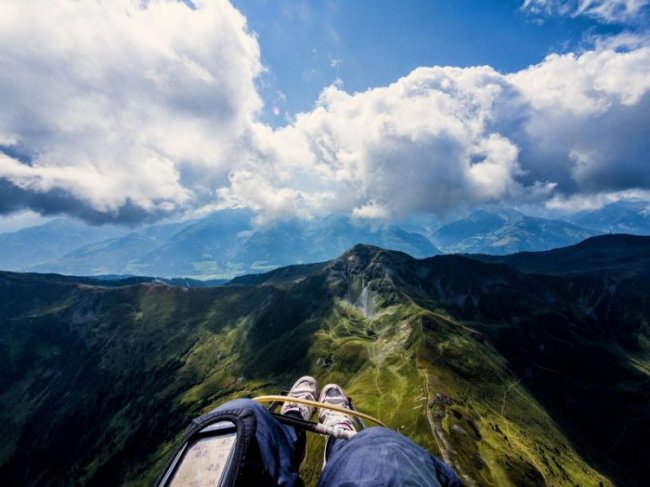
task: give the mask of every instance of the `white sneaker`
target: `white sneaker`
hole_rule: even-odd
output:
[[[303,376],[295,382],[288,394],[288,397],[292,397],[314,401],[315,401],[318,394],[316,379],[310,376]],[[280,412],[283,416],[291,412],[298,412],[304,420],[309,420],[313,413],[315,408],[311,406],[295,403],[285,402],[281,408]]]
[[[319,420],[324,426],[349,431],[356,431],[352,417],[349,415],[341,412],[320,408],[319,415]],[[339,386],[335,384],[328,384],[322,389],[319,400],[320,402],[334,405],[350,409],[350,403],[348,398],[343,389]]]

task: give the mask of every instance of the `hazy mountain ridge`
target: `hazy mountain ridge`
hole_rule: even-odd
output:
[[[564,251],[576,260],[594,250],[613,257],[608,273],[589,271],[593,261],[586,260],[580,275],[531,275],[500,263],[488,263],[461,256],[441,256],[417,261],[405,254],[359,245],[329,263],[280,269],[254,278],[255,286],[238,283],[220,288],[190,289],[152,283],[108,288],[60,277],[0,273],[0,351],[8,358],[0,376],[0,421],[6,440],[0,451],[0,476],[21,485],[62,482],[73,478],[87,485],[113,484],[144,485],[152,481],[187,419],[229,398],[271,392],[287,387],[297,375],[311,372],[323,383],[335,380],[348,389],[360,409],[375,415],[456,466],[468,485],[595,485],[599,484],[642,485],[645,476],[643,454],[650,427],[647,393],[650,367],[650,273],[646,251],[650,238],[631,239],[622,251],[619,236],[595,238]],[[319,440],[310,442],[305,478],[312,482],[319,468]],[[629,261],[616,260],[625,253]]]
[[[77,275],[112,274],[132,274],[164,276],[197,276],[203,278],[228,278],[249,273],[261,272],[291,264],[323,261],[335,257],[357,242],[373,244],[404,251],[420,258],[441,253],[423,235],[403,230],[395,226],[378,225],[337,215],[305,221],[293,220],[279,223],[267,228],[254,229],[250,223],[253,214],[246,210],[228,210],[218,212],[203,218],[183,224],[157,226],[110,240],[83,246],[53,261],[33,266],[28,270]]]
[[[622,233],[642,235],[650,235],[650,204],[646,201],[635,199],[628,199],[626,200],[620,200],[606,205],[599,209],[579,212],[571,216],[570,220],[576,224],[585,228],[593,229],[605,233]]]
[[[0,269],[9,270],[26,271],[32,266],[58,258],[82,246],[106,240],[125,232],[115,227],[99,227],[86,224],[70,219],[56,219],[47,223],[13,232],[0,235]]]
[[[650,239],[643,236],[620,234],[613,234],[588,239],[575,245],[543,252],[522,252],[505,256],[475,255],[469,256],[475,259],[490,263],[501,263],[528,273],[567,275],[586,274],[595,274],[612,276],[643,273],[650,267]]]
[[[259,228],[251,226],[253,213],[244,209],[219,211],[196,220],[179,223],[156,224],[133,231],[110,227],[94,227],[69,220],[56,220],[47,224],[0,236],[0,246],[4,251],[0,259],[0,269],[16,271],[53,272],[72,275],[126,274],[171,277],[181,276],[205,279],[228,279],[238,275],[263,272],[287,265],[324,261],[335,257],[357,242],[405,252],[419,258],[446,253],[462,253],[502,255],[518,252],[547,250],[577,243],[587,238],[614,230],[650,235],[650,214],[642,201],[618,201],[595,211],[579,213],[570,218],[572,222],[531,217],[516,211],[502,208],[478,210],[466,217],[442,224],[434,215],[411,217],[392,225],[335,215],[307,220],[290,220]]]
[[[524,251],[541,251],[573,244],[596,235],[601,232],[585,229],[561,220],[552,220],[527,216],[519,212],[502,210],[494,211],[479,210],[466,217],[442,226],[433,234],[432,239],[441,249],[448,253],[480,253],[502,255]]]

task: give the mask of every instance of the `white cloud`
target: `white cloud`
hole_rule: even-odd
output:
[[[390,216],[390,215],[386,208],[379,204],[374,200],[373,200],[357,208],[354,208],[352,212],[353,217],[357,218],[370,219],[384,219]]]
[[[0,112],[0,214],[28,208],[42,213],[67,212],[97,222],[114,220],[136,222],[179,211],[201,212],[228,207],[248,207],[256,213],[259,226],[294,215],[305,219],[317,213],[342,212],[362,218],[393,218],[419,212],[444,213],[490,203],[569,205],[609,194],[650,189],[647,155],[650,151],[650,43],[644,38],[627,35],[597,42],[593,49],[577,54],[551,55],[538,64],[507,76],[487,66],[467,68],[439,67],[419,68],[390,85],[350,95],[339,82],[324,89],[314,109],[297,115],[289,125],[275,130],[256,120],[262,103],[253,83],[262,69],[257,39],[246,30],[245,20],[228,2],[216,0],[195,1],[196,11],[175,1],[141,1],[6,0],[0,7],[0,98],[6,102]]]
[[[329,59],[330,67],[337,69],[339,68],[341,64],[341,60],[337,58],[330,56]]]
[[[573,213],[586,210],[598,209],[608,204],[621,200],[642,200],[648,202],[648,209],[650,209],[650,190],[626,190],[628,191],[599,193],[591,194],[575,194],[568,197],[558,194],[546,202],[545,208],[552,210],[556,210],[562,213]]]
[[[650,119],[646,116],[650,111],[650,46],[646,45],[622,52],[609,49],[589,51],[582,54],[550,55],[544,62],[508,77],[510,81],[519,88],[530,104],[531,112],[524,124],[524,134],[512,137],[521,148],[520,163],[529,173],[529,178],[547,178],[557,183],[560,191],[567,194],[576,192],[589,193],[650,187],[650,173],[646,156],[650,150]]]
[[[530,192],[515,179],[521,170],[517,161],[518,149],[508,139],[491,128],[492,119],[501,106],[520,103],[507,80],[489,67],[467,68],[421,68],[389,86],[351,95],[332,85],[322,93],[317,107],[311,112],[298,115],[294,124],[274,132],[266,130],[259,131],[260,163],[256,173],[265,172],[277,188],[290,187],[321,196],[315,201],[324,206],[312,210],[349,212],[364,217],[400,216],[416,211],[444,212],[459,205],[474,205],[511,199],[538,197],[552,188],[537,184]],[[245,192],[237,200],[242,204],[251,197]]]
[[[301,213],[340,211],[367,218],[398,217],[427,210],[442,215],[459,207],[470,207],[495,202],[521,204],[565,201],[637,188],[650,188],[650,172],[646,158],[650,150],[650,47],[637,39],[635,44],[620,51],[604,44],[581,54],[550,55],[539,64],[506,76],[488,67],[462,68],[439,67],[418,69],[389,86],[350,95],[335,85],[324,90],[314,111],[299,114],[291,125],[275,131],[258,127],[255,144],[259,151],[244,170],[267,182],[277,198],[291,194],[294,208],[297,194]],[[232,204],[246,205],[262,185],[241,186],[232,184],[222,190]],[[271,218],[279,213],[276,204],[258,204],[255,209]],[[239,170],[234,168],[235,182]]]
[[[312,193],[286,186],[274,185],[269,173],[263,174],[242,169],[231,173],[229,186],[220,188],[217,192],[220,202],[212,208],[217,209],[246,207],[254,211],[256,215],[253,223],[259,226],[265,226],[275,221],[294,217],[308,219],[314,210],[322,206],[324,201],[330,195],[324,194]]]
[[[132,208],[132,217],[170,212],[199,202],[212,194],[215,185],[224,179],[261,103],[253,81],[261,70],[258,41],[246,30],[245,18],[227,2],[216,0],[194,1],[195,10],[180,2],[159,0],[144,2],[137,0],[88,1],[58,0],[5,0],[0,6],[0,95],[3,103],[0,113],[0,141],[5,148],[0,160],[0,184],[12,197],[12,206],[29,205],[42,212],[67,211],[76,206],[83,217],[99,219],[127,219],[125,208]],[[29,148],[29,157],[17,158],[6,146]],[[0,211],[13,208],[0,197]]]
[[[584,15],[606,23],[623,23],[633,21],[637,21],[639,16],[650,3],[650,0],[524,0],[521,10],[537,15],[542,15],[549,16],[553,15],[568,16],[574,17]]]
[[[52,219],[50,218],[44,217],[37,213],[27,210],[21,210],[8,215],[0,215],[0,234],[5,233],[14,232],[22,229],[39,225],[46,223]]]

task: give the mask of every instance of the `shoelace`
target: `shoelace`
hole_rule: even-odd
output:
[[[348,430],[355,430],[352,418],[348,415],[336,411],[324,410],[320,417],[322,424],[328,427],[342,428]],[[330,404],[348,408],[350,407],[347,398],[340,396],[330,396],[325,398],[323,402]]]
[[[331,413],[325,413],[323,422],[321,423],[327,427],[330,427],[344,429],[352,431],[355,430],[353,422],[350,416],[339,413],[333,412]]]
[[[306,420],[310,416],[313,408],[309,406],[296,403],[286,402],[282,412],[285,414],[292,411],[298,411]],[[310,400],[314,401],[315,399],[310,384],[305,383],[305,389],[297,388],[291,391],[289,397],[293,397],[297,398]]]

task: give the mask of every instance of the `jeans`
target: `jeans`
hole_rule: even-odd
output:
[[[387,428],[373,427],[361,431],[350,440],[330,439],[327,443],[327,463],[318,482],[318,487],[331,487],[335,486],[356,487],[410,486],[453,487],[462,485],[453,469],[404,436]],[[283,424],[276,420],[265,407],[249,399],[238,399],[221,405],[215,411],[234,409],[248,409],[254,412],[257,423],[255,438],[259,450],[260,462],[268,475],[278,486],[303,486],[298,469],[304,451],[306,438],[304,430]]]

